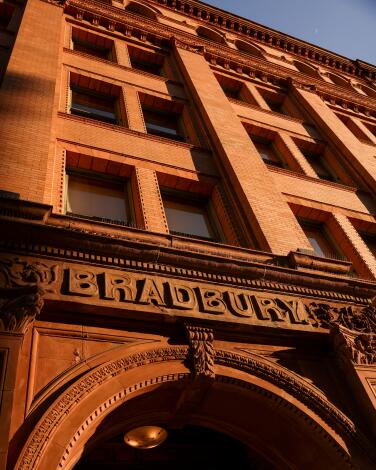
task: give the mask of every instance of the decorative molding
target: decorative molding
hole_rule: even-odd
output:
[[[177,38],[178,37],[172,36],[170,40],[173,48],[178,48],[192,52],[202,55],[204,55],[206,51],[205,46],[201,45],[188,44],[186,41],[182,41]]]
[[[57,265],[50,265],[37,261],[31,264],[26,260],[22,260],[18,257],[14,258],[0,257],[0,331],[15,332],[25,332],[28,326],[39,314],[43,306],[43,295],[47,292],[56,292],[54,284],[57,280],[58,269]]]
[[[215,378],[214,365],[214,348],[213,344],[214,338],[213,330],[209,328],[205,328],[193,326],[186,324],[185,327],[188,338],[190,348],[188,360],[189,367],[195,377]]]
[[[358,334],[376,334],[376,307],[374,306],[359,307],[349,306],[339,308],[328,304],[313,302],[306,306],[308,315],[313,326],[320,326],[324,328],[343,327]]]
[[[154,363],[169,361],[183,361],[189,352],[188,348],[184,346],[177,346],[173,347],[164,347],[132,354],[101,366],[79,379],[64,392],[49,408],[34,429],[21,453],[15,469],[20,470],[31,470],[36,468],[47,443],[52,440],[62,422],[74,408],[81,405],[81,401],[90,393],[112,378],[137,367]],[[215,354],[215,363],[246,372],[276,385],[290,394],[299,402],[303,403],[342,435],[346,435],[366,452],[372,458],[375,451],[362,435],[353,422],[329,401],[322,392],[307,381],[284,368],[256,355],[243,356],[237,353],[221,350],[217,350]],[[129,394],[138,389],[137,385],[130,387]],[[165,375],[166,380],[171,376]],[[186,378],[185,373],[181,377]]]
[[[371,333],[360,333],[357,331],[350,330],[340,325],[336,325],[332,331],[334,342],[334,347],[339,358],[344,363],[349,361],[355,365],[376,365],[376,329]]]
[[[23,260],[17,257],[13,258],[4,257],[0,257],[0,287],[26,287],[37,286],[41,289],[47,292],[55,292],[54,284],[58,278],[58,266],[44,263],[37,261],[31,263],[27,260]]]
[[[29,287],[4,288],[0,288],[0,332],[24,333],[29,325],[39,314],[43,306],[43,300],[42,298],[44,291],[36,286],[27,286]]]
[[[151,0],[152,3],[161,4],[166,8],[169,8],[183,15],[189,16],[196,21],[200,21],[207,25],[211,23],[221,30],[225,29],[229,30],[240,39],[250,39],[257,44],[261,43],[278,50],[282,53],[288,53],[308,59],[311,62],[329,67],[338,72],[339,71],[352,75],[362,76],[371,80],[376,78],[376,67],[358,60],[354,61],[349,59],[287,35],[251,21],[234,15],[206,4],[190,0],[186,0],[181,2],[177,2],[166,0]]]

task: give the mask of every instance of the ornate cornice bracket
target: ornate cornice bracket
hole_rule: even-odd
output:
[[[334,346],[337,355],[341,362],[346,363],[346,361],[350,361],[354,365],[371,365],[376,366],[376,333],[373,332],[369,333],[361,333],[351,330],[340,325],[335,325],[332,329],[331,333],[333,338]]]
[[[214,364],[214,360],[215,354],[213,342],[214,338],[213,330],[209,328],[198,327],[187,324],[185,326],[189,344],[189,351],[187,359],[188,366],[195,378],[202,377],[211,379],[215,379]]]
[[[192,52],[197,54],[204,55],[206,51],[205,46],[191,44],[187,42],[185,42],[179,39],[175,36],[171,36],[170,41],[171,45],[173,49],[181,49]]]
[[[288,88],[292,89],[296,88],[301,90],[313,92],[313,93],[317,93],[317,86],[314,84],[309,84],[301,82],[291,77],[287,77],[287,82]]]

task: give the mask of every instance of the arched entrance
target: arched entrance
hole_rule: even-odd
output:
[[[261,456],[236,439],[214,430],[198,426],[187,425],[179,428],[168,428],[168,437],[159,447],[145,450],[135,449],[124,444],[123,433],[117,434],[106,439],[99,440],[88,449],[75,466],[73,470],[124,470],[138,470],[150,468],[154,470],[189,470],[193,468],[218,469],[226,467],[233,468],[261,469],[265,470],[275,468]]]
[[[17,469],[80,469],[98,450],[103,449],[130,429],[143,425],[158,424],[168,428],[173,439],[185,439],[186,452],[193,451],[198,444],[189,433],[192,426],[206,434],[208,442],[217,443],[222,439],[230,449],[243,449],[240,453],[251,462],[247,468],[298,468],[313,469],[322,468],[341,469],[352,468],[352,461],[364,452],[357,440],[355,428],[350,421],[310,384],[287,370],[259,356],[246,357],[233,352],[216,350],[215,378],[193,377],[185,364],[189,348],[182,346],[168,346],[145,350],[143,346],[128,347],[120,356],[93,369],[63,392],[41,419],[26,444],[15,467]],[[172,441],[166,441],[167,449]]]

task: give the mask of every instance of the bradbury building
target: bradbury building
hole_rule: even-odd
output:
[[[9,470],[233,468],[268,469],[371,469],[376,467],[376,203],[376,67],[359,60],[351,60],[195,0],[100,1],[96,0],[6,0],[0,3],[0,215],[1,219],[0,270],[0,468]]]

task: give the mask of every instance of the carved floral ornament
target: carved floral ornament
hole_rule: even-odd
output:
[[[28,326],[39,314],[44,304],[43,297],[46,292],[55,292],[53,285],[57,279],[57,274],[58,270],[57,265],[50,266],[46,264],[39,262],[30,263],[26,261],[16,258],[12,260],[8,258],[0,258],[0,331],[17,332],[25,332]]]

